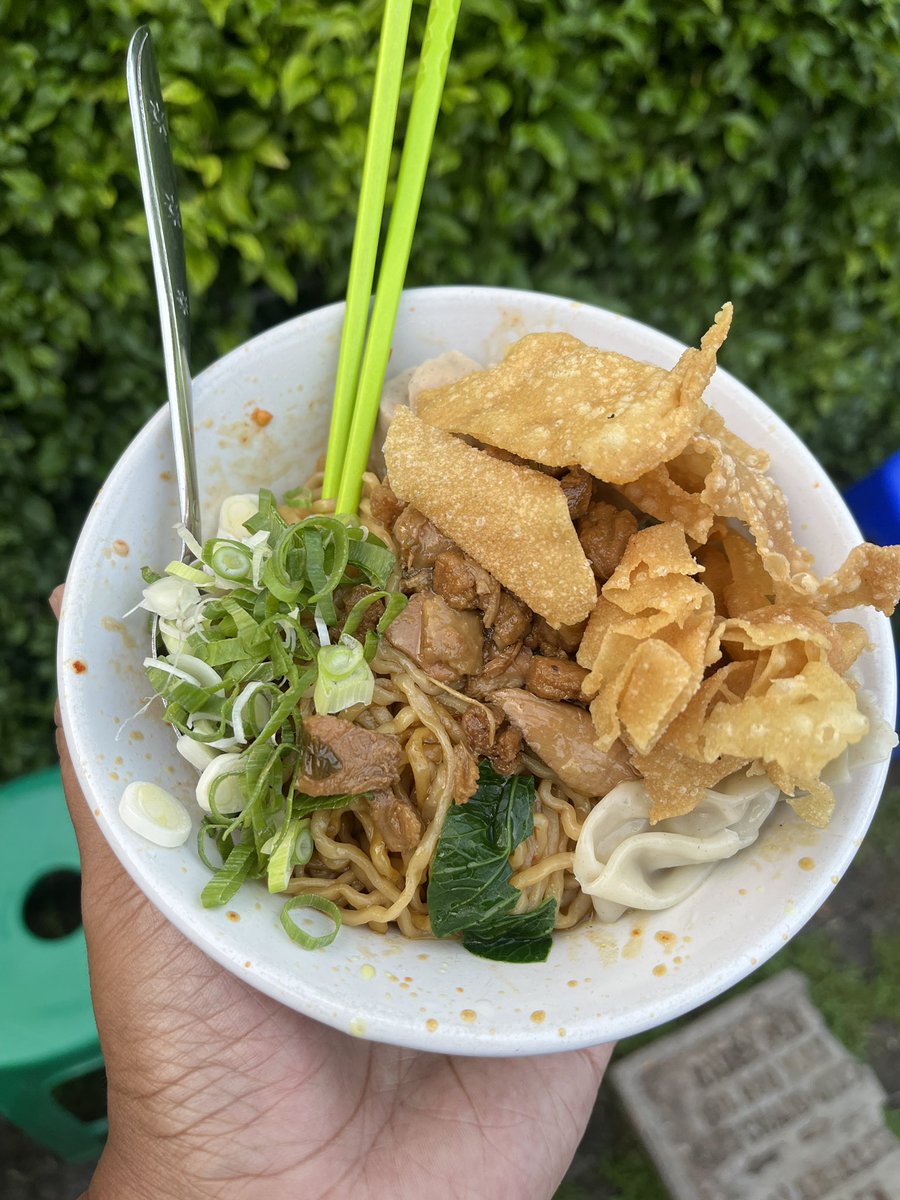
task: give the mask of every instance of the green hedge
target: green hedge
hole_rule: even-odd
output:
[[[900,442],[900,420],[894,394],[900,363],[897,135],[900,118],[900,38],[895,0],[685,0],[667,5],[645,0],[465,0],[411,271],[412,283],[475,281],[529,286],[605,303],[691,340],[724,298],[735,300],[736,320],[725,363],[785,414],[841,480],[861,473]],[[0,505],[4,649],[0,678],[3,769],[12,774],[47,759],[53,635],[44,597],[62,575],[81,517],[97,485],[136,428],[163,399],[157,328],[123,81],[123,58],[131,30],[148,17],[157,39],[178,162],[197,320],[195,366],[286,312],[340,296],[345,278],[381,4],[316,4],[303,0],[0,0]]]

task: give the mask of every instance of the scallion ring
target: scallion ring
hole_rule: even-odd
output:
[[[217,576],[230,580],[248,580],[252,574],[252,550],[240,542],[224,539],[214,541],[208,552],[207,563]]]
[[[333,942],[341,926],[341,912],[334,903],[322,896],[311,893],[305,893],[293,897],[286,902],[282,908],[280,916],[282,925],[290,938],[304,949],[313,950],[327,946]],[[322,936],[314,936],[299,927],[290,915],[294,909],[314,909],[334,921],[334,929]]]

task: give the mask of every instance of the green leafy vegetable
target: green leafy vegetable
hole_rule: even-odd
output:
[[[462,932],[465,947],[482,956],[517,962],[544,960],[550,948],[549,934],[555,918],[555,902],[549,901],[534,913],[511,915],[520,894],[509,882],[511,871],[508,860],[513,850],[533,832],[535,783],[531,776],[501,776],[484,760],[479,767],[479,788],[466,804],[450,806],[431,866],[428,893],[429,913],[433,930],[439,938]]]
[[[551,936],[556,917],[556,900],[548,899],[536,909],[525,913],[509,914],[485,925],[463,932],[463,946],[472,953],[482,957],[499,961],[519,963],[531,963],[545,961],[552,943]]]

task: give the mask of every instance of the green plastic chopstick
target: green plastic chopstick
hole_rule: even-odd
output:
[[[353,412],[375,268],[412,4],[412,0],[386,0],[381,29],[354,238],[350,264],[345,315],[340,347],[322,495],[329,499],[337,494]]]
[[[406,273],[461,0],[431,0],[393,204],[369,328],[336,503],[336,512],[355,514],[360,497],[362,476],[367,462],[390,352],[392,336]]]

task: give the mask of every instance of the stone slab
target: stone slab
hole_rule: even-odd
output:
[[[625,1058],[612,1072],[613,1082],[674,1200],[900,1200],[900,1143],[883,1124],[884,1091],[872,1069],[855,1059],[828,1031],[821,1015],[809,999],[805,977],[791,969],[720,1006],[682,1029]]]

